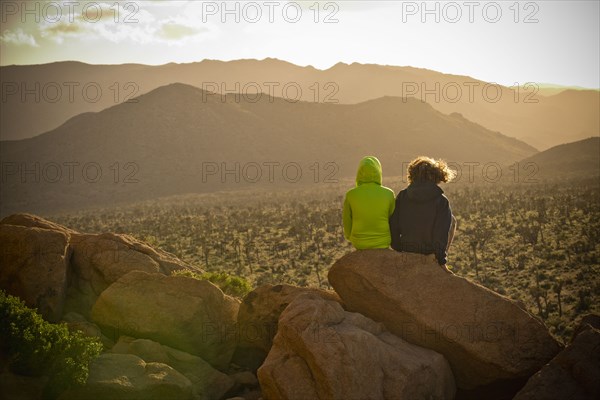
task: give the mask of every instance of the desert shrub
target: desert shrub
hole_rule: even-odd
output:
[[[184,276],[201,280],[208,280],[217,286],[226,294],[232,296],[241,298],[243,297],[252,290],[252,286],[245,278],[229,274],[225,272],[206,272],[201,274],[188,270],[179,270],[173,271],[172,275],[177,276]]]
[[[576,304],[576,309],[579,311],[588,311],[592,303],[591,296],[591,292],[589,288],[583,288],[578,291],[578,297],[579,297],[577,305]]]
[[[23,375],[34,376],[47,375],[49,379],[44,394],[46,398],[55,398],[70,386],[83,385],[87,380],[89,362],[101,353],[102,345],[94,338],[86,337],[80,332],[70,332],[65,324],[53,324],[46,321],[35,310],[28,307],[18,298],[0,291],[0,341],[3,352],[9,356],[9,367],[13,372]]]

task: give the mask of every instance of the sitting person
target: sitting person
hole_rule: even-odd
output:
[[[395,210],[389,221],[392,241],[391,246],[395,251],[428,254],[434,254],[439,264],[446,270],[447,253],[456,229],[456,220],[452,213],[449,202],[438,184],[449,181],[454,178],[454,172],[450,170],[444,161],[421,156],[412,161],[408,168],[408,187],[398,193],[395,203]]]
[[[343,209],[344,237],[351,242],[356,249],[389,248],[391,241],[389,225],[389,218],[394,210],[394,192],[389,188],[382,186],[382,167],[377,157],[364,157],[360,162],[356,179],[356,187],[346,193]]]

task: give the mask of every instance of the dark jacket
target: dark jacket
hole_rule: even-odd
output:
[[[434,183],[424,182],[426,183],[413,183],[399,193],[396,198],[395,209],[389,220],[392,241],[391,245],[394,250],[424,254],[435,254],[437,261],[442,265],[446,264],[448,236],[452,220],[452,214],[448,199],[443,194],[443,190]]]

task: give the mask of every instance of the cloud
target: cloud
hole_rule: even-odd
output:
[[[86,27],[82,24],[75,22],[70,23],[68,22],[61,22],[57,23],[45,24],[39,27],[40,37],[50,39],[58,43],[63,43],[64,40],[70,38],[75,38],[81,35],[86,33]]]
[[[190,11],[199,11],[196,2],[181,3],[182,7],[173,8],[173,2],[165,2],[158,6],[154,1],[152,9],[144,8],[145,2],[106,3],[102,2],[93,2],[89,3],[85,2],[68,9],[64,8],[57,18],[43,18],[36,24],[31,23],[18,28],[9,26],[2,33],[0,29],[0,42],[4,46],[28,46],[38,48],[47,46],[68,44],[101,45],[105,46],[122,45],[154,45],[183,46],[214,39],[218,36],[219,30],[216,25],[209,23],[201,23],[201,17]]]
[[[208,30],[204,28],[198,28],[186,25],[181,24],[173,21],[169,21],[162,24],[160,29],[157,31],[157,35],[162,38],[169,41],[171,40],[178,41],[186,38],[187,37],[194,36],[206,31]]]
[[[78,40],[93,41],[102,40],[117,44],[124,43],[182,45],[192,41],[203,40],[205,34],[211,31],[206,25],[200,27],[193,17],[179,15],[158,17],[147,10],[122,7],[130,3],[121,4],[118,9],[105,3],[97,3],[99,8],[104,10],[98,19],[95,15],[83,15],[79,13],[71,14],[57,22],[43,23],[38,26],[40,37],[58,43],[62,43],[67,40]]]
[[[17,28],[15,31],[5,30],[0,37],[0,42],[17,45],[18,46],[22,45],[34,47],[39,47],[34,37],[30,34],[25,33],[21,28]]]

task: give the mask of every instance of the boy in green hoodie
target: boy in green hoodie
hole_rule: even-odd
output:
[[[395,205],[395,196],[392,190],[382,185],[382,167],[377,157],[367,156],[360,161],[356,179],[356,187],[348,191],[345,197],[343,211],[344,237],[351,242],[356,249],[388,248],[391,243],[391,238],[388,219],[393,213]]]

